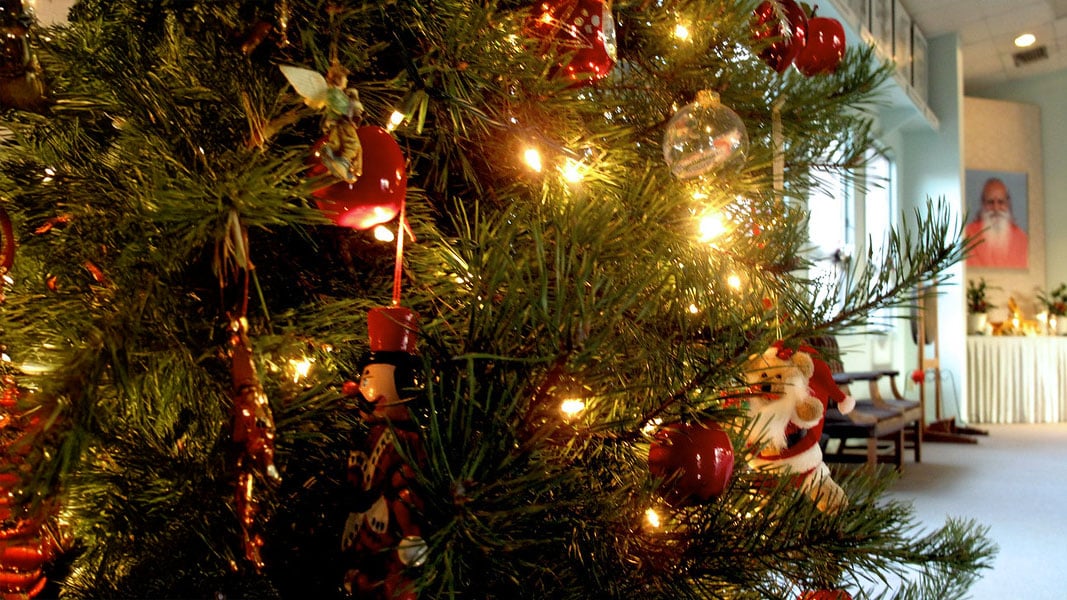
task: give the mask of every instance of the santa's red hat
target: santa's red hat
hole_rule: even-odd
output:
[[[841,414],[848,414],[855,406],[855,400],[850,395],[846,394],[834,380],[832,371],[825,361],[813,355],[814,372],[808,383],[813,395],[826,403],[834,403]]]

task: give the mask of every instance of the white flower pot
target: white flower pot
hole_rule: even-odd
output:
[[[988,317],[987,313],[968,313],[968,326],[967,333],[972,335],[985,333]],[[1067,324],[1067,317],[1063,320],[1066,326]]]

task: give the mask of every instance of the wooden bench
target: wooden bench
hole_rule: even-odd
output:
[[[905,423],[907,440],[914,453],[915,462],[921,462],[924,417],[921,402],[907,399],[902,395],[897,384],[898,370],[879,370],[877,371],[852,371],[840,373],[840,377],[852,383],[866,381],[868,385],[868,396],[864,398],[856,398],[857,407],[866,411],[889,410],[900,414]],[[888,379],[892,398],[883,397],[881,382]]]
[[[828,462],[862,462],[872,469],[879,463],[892,463],[898,470],[902,470],[906,444],[905,431],[914,450],[916,463],[921,461],[922,432],[923,420],[921,402],[905,400],[896,384],[897,371],[887,370],[863,371],[844,371],[836,338],[828,335],[811,340],[811,346],[818,350],[833,373],[835,382],[856,399],[856,406],[847,416],[832,407],[828,410],[823,430],[824,460]],[[880,385],[883,379],[888,379],[893,398],[883,398]],[[853,391],[853,384],[867,383],[868,397],[856,395],[863,392]],[[864,441],[864,446],[857,447],[849,442]]]

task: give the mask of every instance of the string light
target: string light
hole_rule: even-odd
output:
[[[570,183],[580,183],[584,178],[585,166],[580,162],[568,158],[560,170],[564,179]]]
[[[570,419],[575,417],[585,409],[585,402],[580,399],[566,399],[560,404],[560,409],[566,419]]]
[[[654,529],[658,529],[661,525],[661,518],[659,514],[652,508],[648,508],[645,512],[645,518],[648,525]]]
[[[387,126],[387,130],[392,131],[396,129],[404,121],[405,115],[398,111],[393,111],[389,118]]]
[[[388,243],[395,241],[395,236],[390,229],[383,225],[379,225],[374,228],[372,233],[375,240]]]
[[[721,215],[717,213],[710,213],[701,217],[699,223],[699,240],[702,242],[710,242],[725,233],[726,227]]]
[[[675,26],[674,33],[674,37],[680,41],[689,41],[690,33],[686,25],[679,23]]]
[[[741,289],[742,282],[740,276],[736,274],[730,274],[727,279],[727,283],[732,289],[737,290]]]
[[[305,357],[302,357],[298,359],[289,359],[289,365],[293,372],[293,383],[299,383],[302,379],[306,378],[310,370],[312,360]]]
[[[542,172],[543,168],[543,164],[541,154],[539,150],[533,147],[529,147],[524,150],[523,159],[529,168],[538,173]]]
[[[690,304],[688,309],[691,314],[698,314],[700,310],[698,306],[694,303]]]

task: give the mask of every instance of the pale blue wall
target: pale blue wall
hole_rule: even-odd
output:
[[[929,57],[930,79],[928,104],[938,118],[939,128],[919,127],[904,129],[890,140],[897,152],[899,204],[906,215],[914,215],[913,209],[923,205],[930,198],[941,201],[962,224],[962,195],[963,179],[962,156],[962,72],[958,35],[948,34],[929,40]],[[962,263],[949,270],[952,280],[940,289],[937,320],[943,388],[942,417],[959,416],[958,411],[966,395],[965,310]],[[904,345],[909,365],[918,366],[918,349],[910,343],[910,333]],[[933,418],[932,394],[927,393],[927,418]]]

